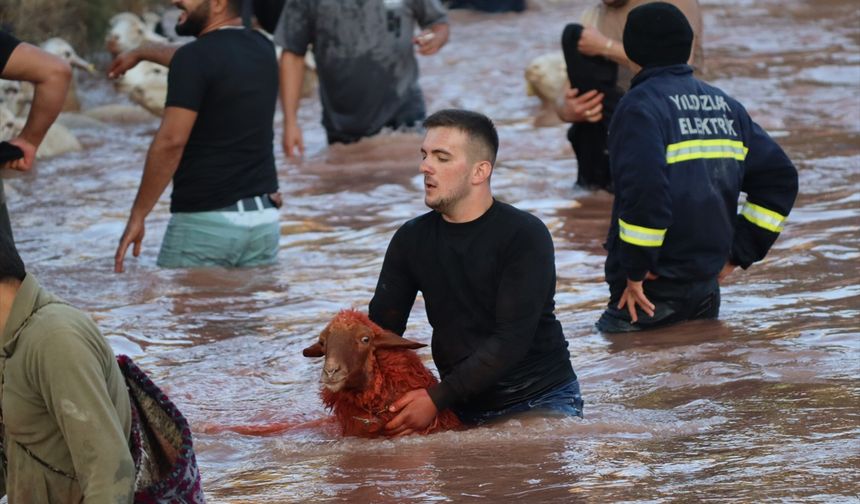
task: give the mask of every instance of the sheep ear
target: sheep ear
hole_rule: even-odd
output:
[[[390,331],[384,331],[381,333],[374,336],[374,347],[379,348],[398,348],[415,349],[428,346],[427,345],[404,338]]]
[[[319,341],[317,341],[312,345],[306,348],[302,352],[303,356],[308,357],[321,357],[325,355],[324,349],[323,348]]]

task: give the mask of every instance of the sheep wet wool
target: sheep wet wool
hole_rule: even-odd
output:
[[[307,357],[325,357],[321,380],[323,384],[321,395],[324,405],[333,412],[344,436],[378,437],[387,435],[383,428],[396,415],[388,411],[388,407],[408,391],[427,388],[436,385],[438,381],[413,350],[425,345],[408,340],[382,328],[370,321],[366,314],[353,310],[343,310],[337,314],[321,333],[318,342],[306,348],[302,354]],[[461,422],[451,410],[446,409],[439,412],[435,420],[421,434],[427,434],[441,430],[460,428]]]

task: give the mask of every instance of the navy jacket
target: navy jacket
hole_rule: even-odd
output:
[[[615,198],[607,244],[606,277],[613,295],[619,295],[628,280],[642,280],[649,271],[661,277],[682,281],[695,281],[715,278],[727,260],[744,268],[764,257],[776,239],[798,193],[797,171],[782,149],[749,116],[741,104],[720,90],[693,77],[692,68],[686,65],[645,68],[633,80],[631,89],[621,100],[611,123],[608,143]],[[738,207],[741,191],[748,196],[739,212]]]

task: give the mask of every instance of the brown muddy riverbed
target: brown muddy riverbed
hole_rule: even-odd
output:
[[[586,402],[586,419],[522,418],[467,431],[389,441],[344,439],[320,420],[326,416],[317,397],[319,362],[302,358],[301,351],[339,308],[367,307],[390,235],[403,221],[424,212],[417,135],[384,135],[351,147],[326,148],[316,98],[303,102],[307,154],[303,164],[287,165],[278,146],[279,177],[285,197],[279,264],[262,270],[164,271],[154,263],[168,215],[166,195],[150,217],[141,259],[128,258],[126,274],[113,274],[113,255],[139,181],[145,153],[158,122],[77,129],[85,151],[40,163],[37,174],[7,181],[7,194],[18,245],[29,267],[44,285],[92,314],[117,352],[130,354],[164,386],[191,421],[208,499],[224,503],[363,502],[857,502],[860,489],[860,194],[860,11],[852,1],[704,1],[706,78],[744,102],[754,118],[779,139],[800,170],[801,193],[784,232],[765,262],[735,275],[724,285],[721,321],[691,323],[643,335],[607,337],[592,330],[607,295],[601,264],[612,196],[573,189],[576,165],[562,126],[533,128],[538,100],[526,96],[522,70],[531,58],[556,48],[561,30],[588,2],[556,2],[520,15],[487,15],[459,12],[452,16],[452,40],[438,56],[420,59],[428,110],[452,106],[482,110],[498,123],[502,146],[493,184],[497,197],[540,215],[553,233],[557,252],[557,306]],[[103,80],[83,80],[85,106],[122,101]],[[420,297],[407,330],[410,338],[430,342]],[[283,431],[266,437],[239,433],[275,423]]]

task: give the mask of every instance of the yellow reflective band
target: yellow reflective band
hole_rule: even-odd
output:
[[[782,231],[784,222],[786,217],[778,213],[758,205],[747,202],[742,207],[741,213],[747,220],[756,225],[767,230],[778,233]]]
[[[740,161],[744,160],[749,149],[740,141],[723,139],[713,139],[711,140],[691,140],[668,145],[666,150],[667,164],[671,164],[694,159],[732,158]]]
[[[619,218],[619,237],[624,241],[634,245],[645,247],[658,247],[662,246],[667,229],[655,229],[629,224]]]

